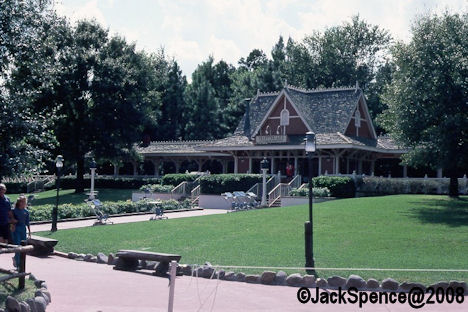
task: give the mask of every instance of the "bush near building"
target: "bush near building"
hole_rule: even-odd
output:
[[[321,176],[313,178],[313,183],[314,187],[322,188],[326,188],[330,190],[332,197],[345,198],[351,198],[355,197],[356,190],[356,186],[354,181],[352,178],[348,177],[324,176]]]
[[[188,181],[186,182],[191,182],[197,179],[200,175],[198,174],[167,174],[162,177],[161,182],[164,185],[171,185],[176,186],[183,182]]]
[[[215,175],[203,176],[200,180],[200,186],[202,194],[210,194],[219,195],[224,192],[241,191],[248,191],[254,184],[262,182],[262,175],[256,174],[219,174]]]

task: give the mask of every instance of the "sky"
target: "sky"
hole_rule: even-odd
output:
[[[135,42],[138,49],[153,53],[163,47],[167,55],[175,58],[181,67],[183,72],[189,79],[196,66],[212,55],[216,61],[222,60],[235,65],[241,57],[245,57],[254,49],[261,49],[268,55],[281,34],[286,39],[290,37],[299,42],[308,34],[350,21],[352,16],[357,14],[367,22],[388,30],[396,40],[408,41],[411,37],[411,26],[417,16],[429,13],[440,13],[445,11],[463,13],[467,12],[468,0],[229,0],[68,0],[56,0],[55,8],[59,14],[67,17],[73,22],[82,19],[95,19],[113,34],[118,34],[124,37],[130,42]]]

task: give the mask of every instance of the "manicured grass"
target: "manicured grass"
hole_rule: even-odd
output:
[[[126,189],[98,189],[99,192],[98,197],[101,201],[116,201],[127,200],[131,199],[131,193],[136,190]],[[61,189],[59,193],[59,204],[82,204],[89,195],[85,195],[90,191],[85,189],[85,193],[77,194],[71,189],[63,190]],[[56,201],[56,190],[50,190],[45,192],[33,193],[36,197],[32,203],[33,206],[38,206],[42,205],[49,204],[55,205]],[[19,194],[7,194],[11,201],[15,202]]]
[[[317,267],[351,268],[407,268],[468,269],[468,197],[452,200],[445,196],[411,195],[347,199],[332,201],[314,205],[314,248]],[[133,249],[182,254],[182,263],[203,263],[209,260],[212,264],[229,265],[290,267],[303,267],[305,262],[304,251],[304,222],[308,217],[308,206],[285,207],[209,216],[93,227],[59,231],[53,234],[44,232],[40,234],[60,240],[56,250],[84,253],[116,252],[120,249]],[[319,276],[358,274],[365,278],[374,277],[381,279],[391,276],[401,281],[408,280],[426,283],[454,279],[468,280],[468,273],[370,272],[360,271],[334,272],[318,270]]]

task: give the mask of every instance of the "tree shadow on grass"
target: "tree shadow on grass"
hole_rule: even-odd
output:
[[[417,206],[408,211],[409,216],[417,218],[424,223],[441,224],[445,224],[452,227],[468,226],[468,198],[453,199],[445,198],[443,199],[426,199],[410,203]]]

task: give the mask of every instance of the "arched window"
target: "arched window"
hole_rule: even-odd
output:
[[[283,126],[288,126],[289,124],[289,111],[285,108],[281,111],[280,118],[280,125]]]
[[[355,124],[356,128],[359,128],[361,125],[361,116],[358,108],[355,113]]]
[[[268,135],[270,131],[270,127],[268,124],[265,129],[265,134]]]

